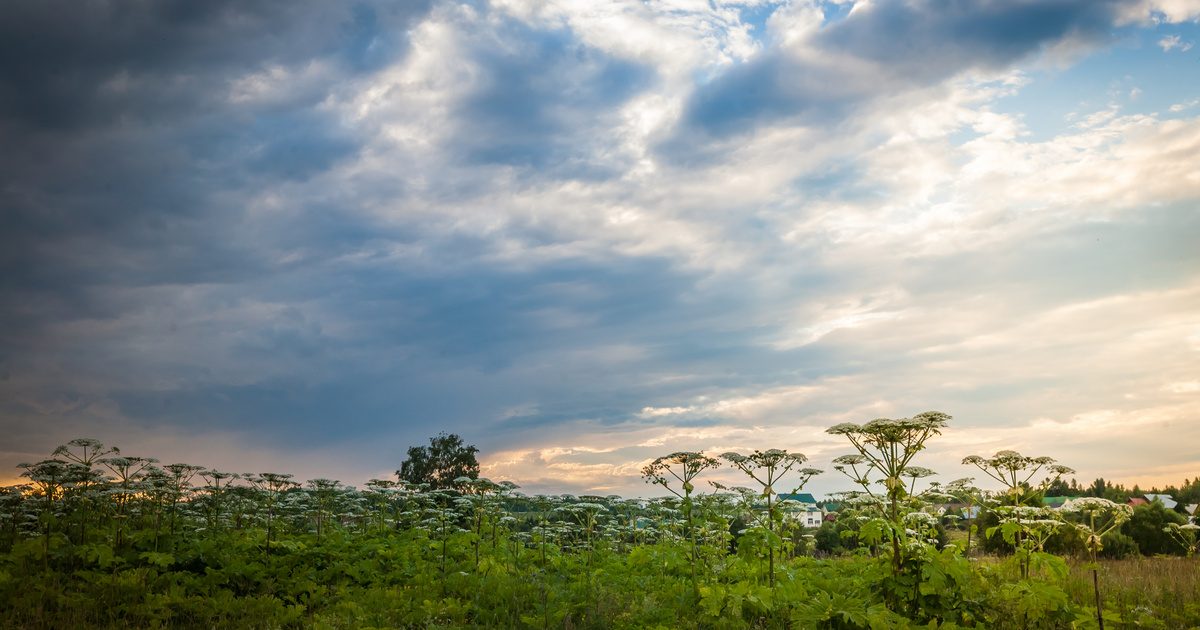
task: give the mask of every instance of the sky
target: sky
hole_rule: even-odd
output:
[[[827,471],[807,486],[818,495],[850,487],[829,462],[850,450],[827,426],[939,410],[955,418],[916,460],[948,480],[971,475],[961,458],[1006,449],[1054,457],[1086,483],[1097,477],[1147,486],[1200,475],[1200,0],[954,0],[321,2],[313,0],[13,1],[0,23],[0,483],[71,438],[92,436],[125,452],[238,472],[284,472],[357,484],[394,473],[408,448],[446,430],[479,447],[484,476],[515,481],[528,493],[658,495],[638,475],[645,462],[672,452],[787,448]]]

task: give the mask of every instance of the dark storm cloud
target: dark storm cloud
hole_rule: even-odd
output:
[[[425,10],[417,2],[343,5],[287,2],[9,2],[0,25],[0,128],[3,223],[0,240],[5,337],[29,343],[40,325],[65,318],[109,315],[91,297],[98,286],[229,281],[262,272],[265,263],[238,232],[240,193],[310,176],[355,152],[354,140],[315,105],[327,95],[324,89],[300,90],[271,107],[230,102],[231,87],[245,75],[271,67],[294,69],[316,62],[329,63],[344,79],[403,53],[405,26]]]
[[[69,129],[128,121],[174,120],[182,113],[221,107],[226,82],[263,64],[293,65],[324,57],[342,61],[351,70],[370,70],[402,53],[407,25],[427,9],[427,2],[332,3],[271,0],[192,2],[181,0],[147,3],[116,0],[79,3],[62,0],[19,0],[7,3],[0,27],[0,109],[7,121],[50,129]]]
[[[485,38],[471,42],[470,56],[480,64],[481,84],[458,105],[457,117],[461,124],[451,150],[462,155],[467,163],[496,163],[550,170],[557,175],[612,175],[597,164],[588,163],[601,130],[596,122],[612,115],[625,100],[649,87],[654,78],[654,69],[611,57],[579,42],[571,32],[537,30],[515,21],[505,21]]]
[[[513,430],[582,419],[604,424],[628,422],[632,413],[663,396],[692,397],[696,383],[647,383],[643,376],[684,360],[692,373],[705,375],[704,388],[716,383],[736,387],[767,381],[798,358],[746,346],[745,339],[756,331],[741,325],[712,330],[729,302],[753,300],[734,283],[716,292],[711,303],[695,304],[684,295],[695,280],[654,259],[617,262],[609,265],[561,264],[520,273],[481,269],[435,276],[415,275],[387,268],[305,270],[305,274],[276,273],[261,285],[242,286],[238,292],[301,305],[272,317],[269,323],[247,326],[227,351],[230,361],[251,365],[289,363],[298,366],[282,376],[233,385],[219,374],[195,374],[177,388],[155,390],[134,382],[109,393],[128,419],[150,427],[167,418],[180,425],[249,432],[282,444],[351,439],[382,429],[420,431],[432,422],[485,434],[489,427]],[[352,333],[332,333],[333,324],[305,305],[334,309],[337,319],[354,323]],[[504,410],[537,400],[537,411],[505,418]],[[555,323],[545,314],[567,308],[568,323]],[[611,349],[632,349],[631,357],[609,357]],[[696,348],[696,335],[705,335],[708,342]],[[207,331],[199,337],[217,338],[218,331]]]
[[[970,69],[996,69],[1005,67],[1048,46],[1068,41],[1094,42],[1108,38],[1122,2],[1111,0],[900,0],[874,3],[822,29],[808,44],[812,49],[803,55],[778,47],[732,69],[695,92],[688,103],[679,135],[702,133],[718,136],[751,130],[758,125],[791,118],[818,124],[836,124],[858,104],[933,84]]]
[[[270,232],[247,213],[254,194],[310,178],[355,155],[362,141],[318,105],[345,81],[350,82],[406,55],[408,28],[428,10],[420,1],[337,4],[314,2],[15,2],[6,4],[0,25],[0,177],[0,364],[4,405],[0,425],[16,447],[83,432],[119,441],[124,423],[194,431],[258,422],[266,435],[295,420],[322,415],[347,391],[347,385],[273,380],[269,362],[255,364],[264,375],[230,380],[229,359],[275,352],[274,363],[326,358],[329,338],[284,318],[267,323],[205,320],[208,314],[237,305],[289,267],[276,260],[279,246],[338,247],[359,243],[369,228],[337,219],[344,209],[313,204],[296,227],[278,221]],[[271,71],[284,73],[278,93],[260,101],[236,99],[239,80]],[[205,301],[179,299],[195,287],[227,287]],[[304,80],[312,67],[329,73],[323,80]]]

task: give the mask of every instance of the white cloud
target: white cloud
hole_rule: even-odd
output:
[[[1124,23],[1149,23],[1153,24],[1186,22],[1200,17],[1200,3],[1195,0],[1137,0],[1139,1],[1127,3],[1123,8],[1122,15]]]
[[[1165,53],[1177,49],[1181,52],[1187,52],[1193,48],[1194,43],[1189,41],[1182,41],[1180,35],[1169,35],[1162,38],[1158,41],[1158,45],[1162,48]]]

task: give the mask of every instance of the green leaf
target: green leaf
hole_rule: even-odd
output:
[[[175,559],[171,554],[158,552],[144,552],[138,556],[140,558],[148,563],[159,567],[165,569],[169,567],[174,563]]]

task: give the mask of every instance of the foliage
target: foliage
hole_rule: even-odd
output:
[[[915,616],[922,608],[920,584],[929,560],[930,547],[939,543],[937,529],[941,520],[923,510],[923,501],[914,493],[916,480],[936,474],[931,470],[913,465],[913,458],[926,448],[926,442],[939,434],[951,418],[947,414],[931,411],[909,418],[879,418],[863,424],[843,423],[827,429],[828,433],[845,437],[858,453],[834,458],[834,468],[847,476],[862,488],[864,494],[853,498],[862,523],[855,537],[862,544],[873,549],[885,544],[890,547],[890,576],[880,583],[889,608]],[[875,482],[884,486],[884,493],[876,494],[872,487]]]
[[[1046,488],[1054,484],[1065,474],[1074,473],[1071,468],[1058,464],[1053,458],[1046,456],[1030,457],[1011,450],[1001,450],[989,459],[974,454],[961,460],[964,465],[972,465],[1005,487],[1001,505],[992,510],[1000,516],[1000,524],[987,530],[989,538],[999,534],[1014,549],[1023,578],[1028,578],[1032,553],[1044,551],[1047,543],[1059,532],[1061,523],[1054,512],[1041,508],[1041,500]],[[1050,474],[1038,483],[1031,483],[1042,471]]]
[[[375,479],[359,490],[328,478],[299,482],[282,473],[236,474],[127,456],[93,441],[79,441],[44,462],[23,465],[29,483],[0,489],[0,628],[341,628],[426,627],[653,628],[688,626],[719,628],[1032,628],[1089,627],[1099,613],[1119,627],[1191,627],[1200,623],[1198,559],[1175,557],[1154,565],[1135,558],[1085,574],[1104,588],[1100,608],[1080,569],[1044,551],[1031,550],[1026,578],[1012,559],[965,557],[959,545],[941,545],[942,519],[915,483],[926,476],[909,463],[866,472],[901,481],[839,498],[840,517],[813,532],[777,528],[788,521],[766,506],[765,486],[749,504],[742,493],[697,493],[695,480],[721,463],[700,453],[674,453],[647,464],[647,479],[671,492],[666,498],[641,500],[607,496],[525,496],[511,483],[459,476],[446,489]],[[763,463],[777,465],[773,474],[753,466],[754,476],[773,490],[786,466],[781,454],[762,451]],[[1123,583],[1123,566],[1135,566],[1140,581],[1158,590],[1139,593],[1135,582]],[[1102,533],[1100,553],[1116,548],[1119,532]],[[893,566],[892,542],[901,541],[900,571]],[[730,530],[743,531],[736,548],[730,547]],[[795,484],[812,472],[792,469]],[[775,571],[762,571],[774,554]]]
[[[815,541],[816,549],[826,555],[837,555],[847,551],[843,543],[844,539],[842,533],[849,529],[844,523],[840,523],[829,521],[825,521],[818,529],[815,535]]]
[[[770,449],[766,451],[755,451],[748,456],[733,452],[724,453],[721,457],[749,477],[761,487],[760,492],[738,488],[745,500],[745,507],[752,516],[752,520],[759,529],[766,529],[763,533],[768,551],[768,583],[774,588],[776,579],[775,562],[777,545],[782,547],[783,512],[780,508],[777,486],[794,469],[807,461],[807,457],[799,453],[792,453],[779,449]],[[790,494],[798,493],[812,477],[823,472],[814,468],[803,468],[793,472],[796,476]],[[755,510],[760,499],[766,505],[764,510]],[[725,489],[719,484],[713,484],[720,488]]]
[[[1182,525],[1187,522],[1183,516],[1166,508],[1159,501],[1137,506],[1128,520],[1121,528],[1122,533],[1128,535],[1136,542],[1141,553],[1149,555],[1154,554],[1175,554],[1184,553],[1185,549],[1178,540],[1164,530],[1171,524]]]
[[[432,488],[441,489],[452,487],[458,478],[465,477],[473,479],[479,477],[479,465],[476,458],[479,449],[472,445],[465,445],[461,437],[455,434],[442,433],[430,439],[430,446],[410,447],[407,452],[407,458],[395,473],[400,480],[414,485],[425,484]]]
[[[1105,534],[1101,537],[1102,546],[1100,552],[1101,557],[1118,560],[1139,555],[1139,548],[1137,543],[1130,537],[1118,531],[1112,531]]]
[[[1200,530],[1200,525],[1189,522],[1181,525],[1175,522],[1171,522],[1164,526],[1163,531],[1169,535],[1184,551],[1188,557],[1195,555],[1200,548],[1200,536],[1197,535]]]
[[[1086,536],[1085,544],[1093,560],[1092,573],[1097,623],[1100,628],[1104,627],[1103,614],[1103,604],[1099,583],[1097,559],[1102,546],[1102,536],[1115,531],[1117,527],[1130,518],[1132,510],[1128,505],[1118,504],[1103,498],[1088,497],[1076,499],[1063,509],[1075,519],[1071,523]]]

